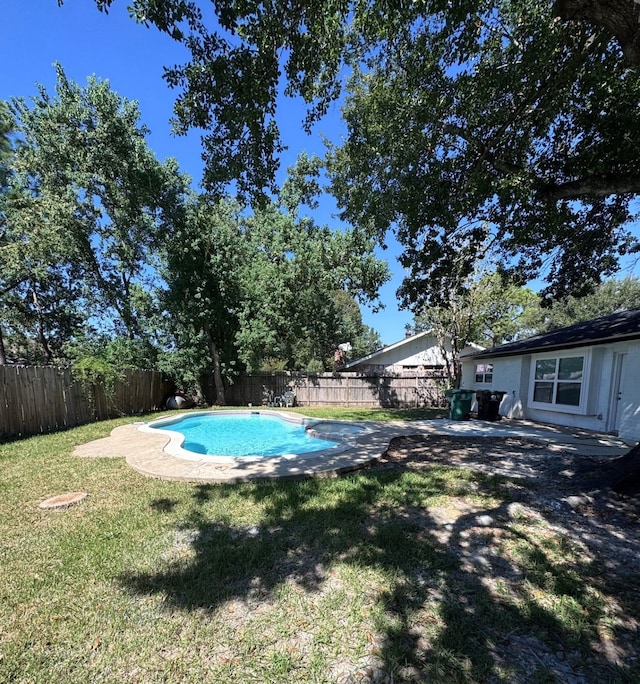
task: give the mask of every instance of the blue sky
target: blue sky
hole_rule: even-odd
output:
[[[148,140],[158,159],[176,157],[181,169],[192,177],[196,185],[200,181],[203,166],[200,154],[200,136],[196,131],[184,137],[174,137],[169,129],[175,95],[162,79],[163,66],[184,63],[188,55],[182,47],[155,29],[138,25],[128,17],[125,0],[117,0],[108,15],[100,14],[92,0],[68,0],[59,8],[56,0],[13,0],[3,2],[0,14],[5,28],[0,46],[0,99],[32,96],[36,91],[36,83],[43,84],[52,94],[55,82],[54,62],[60,61],[68,77],[82,85],[90,74],[109,81],[112,89],[122,96],[139,102],[141,120],[152,130]],[[310,137],[300,127],[305,111],[299,103],[291,101],[281,113],[280,126],[289,149],[283,158],[282,171],[294,161],[300,151],[322,154],[321,135],[338,142],[341,132],[339,109],[335,104],[326,119],[316,126]],[[404,337],[404,327],[414,319],[410,312],[398,310],[395,293],[402,280],[402,269],[396,260],[400,247],[392,239],[387,250],[378,253],[389,262],[394,277],[380,292],[385,309],[377,313],[362,307],[364,322],[378,331],[384,344],[390,344]],[[328,197],[314,215],[317,222],[339,228],[340,223],[334,216],[336,208]]]

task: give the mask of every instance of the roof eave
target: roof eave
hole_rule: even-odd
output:
[[[613,342],[621,342],[640,339],[640,333],[633,333],[625,335],[617,336],[613,337],[611,336],[578,342],[561,343],[544,346],[535,346],[510,350],[499,351],[485,350],[476,354],[468,354],[463,358],[494,358],[523,355],[537,353],[557,351],[566,349],[598,346]]]

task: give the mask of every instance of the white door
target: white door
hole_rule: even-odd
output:
[[[622,396],[622,388],[623,370],[626,353],[614,353],[612,376],[610,404],[609,409],[608,431],[617,433],[619,429],[622,413],[620,407]]]

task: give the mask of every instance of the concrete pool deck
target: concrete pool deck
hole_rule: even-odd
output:
[[[109,436],[77,447],[73,454],[85,457],[125,458],[128,465],[147,476],[161,479],[205,483],[235,483],[244,481],[281,478],[331,477],[358,469],[380,458],[388,448],[391,440],[396,437],[414,435],[447,435],[461,437],[517,437],[538,442],[551,451],[612,458],[626,453],[631,447],[617,437],[585,430],[538,424],[527,421],[502,419],[499,423],[474,420],[463,421],[433,420],[402,422],[354,422],[369,429],[359,437],[351,447],[338,453],[318,456],[311,453],[294,457],[276,457],[257,460],[200,458],[194,461],[170,455],[164,449],[170,438],[165,434],[152,434],[138,430],[144,423],[134,423],[115,428]]]

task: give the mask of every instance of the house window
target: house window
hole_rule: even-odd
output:
[[[539,358],[535,359],[533,373],[532,403],[552,409],[575,411],[579,410],[581,406],[585,389],[584,385],[588,358],[584,355]]]
[[[493,364],[476,364],[475,369],[475,382],[478,383],[488,384],[492,383],[493,377]]]

